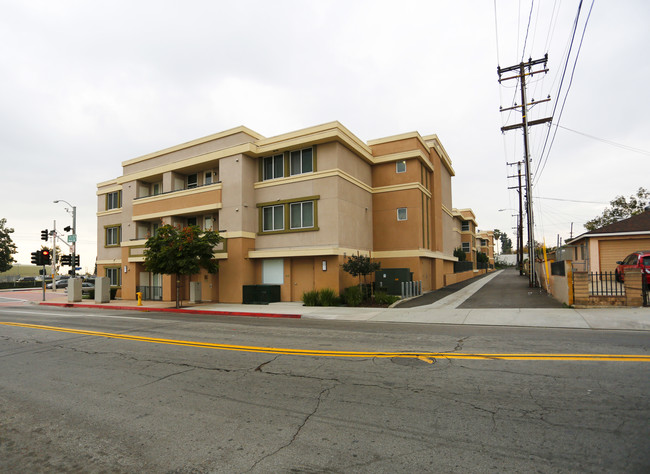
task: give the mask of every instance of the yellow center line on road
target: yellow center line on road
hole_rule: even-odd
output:
[[[332,351],[249,346],[211,343],[147,337],[49,326],[17,323],[13,322],[0,322],[1,325],[43,330],[91,336],[142,342],[201,348],[244,352],[323,357],[396,358],[416,358],[432,364],[436,358],[478,360],[527,360],[582,361],[617,361],[650,362],[650,355],[604,354],[570,354],[536,353],[527,354],[519,353],[468,353],[446,352],[410,352],[402,351],[398,352],[366,351]]]

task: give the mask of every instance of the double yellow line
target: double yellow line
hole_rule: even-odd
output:
[[[66,328],[10,322],[0,322],[1,325],[43,330],[132,341],[221,350],[257,353],[322,357],[367,358],[416,358],[432,364],[436,358],[451,359],[488,360],[530,360],[563,361],[615,361],[650,362],[650,355],[594,354],[569,354],[537,353],[533,354],[483,353],[415,352],[331,351],[281,348],[220,344],[192,341],[157,338]]]

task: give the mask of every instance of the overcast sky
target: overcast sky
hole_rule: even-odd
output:
[[[580,0],[551,1],[526,1],[304,1],[59,1],[0,1],[0,102],[1,216],[6,218],[19,252],[15,257],[19,263],[29,263],[30,253],[41,247],[40,230],[72,224],[65,205],[51,202],[59,198],[77,206],[78,249],[84,269],[93,270],[96,253],[96,184],[120,176],[122,161],[243,124],[267,137],[337,120],[364,141],[412,131],[439,136],[453,163],[453,207],[474,209],[480,229],[502,229],[514,240],[515,212],[498,210],[517,207],[512,168],[505,165],[523,158],[523,140],[520,131],[500,133],[501,126],[522,120],[519,112],[499,113],[499,107],[520,103],[515,80],[498,84],[497,65],[505,67],[549,53],[548,74],[530,78],[529,99],[554,99],[531,110],[530,119],[548,117],[556,106],[556,122],[571,75],[591,1],[584,1],[559,100],[557,96]],[[650,188],[650,125],[648,116],[650,73],[650,1],[599,1],[594,3],[561,119],[555,140],[541,173],[534,175],[536,238],[554,246],[558,235],[564,239],[584,232],[583,223],[600,214],[614,196],[633,194],[641,185]],[[532,170],[538,168],[548,125],[538,125],[531,132]],[[615,146],[584,134],[638,149],[643,153]]]

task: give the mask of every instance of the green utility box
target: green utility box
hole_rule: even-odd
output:
[[[383,290],[392,295],[401,295],[401,283],[403,282],[412,281],[413,275],[409,268],[386,268],[375,272],[375,291]]]
[[[261,284],[257,285],[243,285],[243,304],[268,304],[274,302],[281,302],[281,289],[280,285]]]

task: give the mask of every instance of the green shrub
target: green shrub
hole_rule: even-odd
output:
[[[303,293],[303,295],[302,299],[305,306],[318,306],[320,303],[319,296],[319,292],[315,290],[311,290],[313,291],[308,291]]]
[[[321,306],[334,306],[338,305],[338,298],[334,290],[328,288],[324,288],[319,291],[319,302]]]
[[[384,291],[380,291],[375,293],[375,302],[380,305],[389,305],[389,306],[394,303],[400,299],[399,296],[395,295],[389,295]]]
[[[363,297],[361,289],[359,286],[353,286],[345,289],[344,291],[343,298],[346,304],[353,307],[359,306],[363,302]]]

